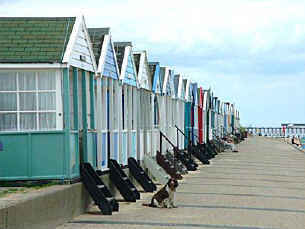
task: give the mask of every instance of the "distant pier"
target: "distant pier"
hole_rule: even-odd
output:
[[[280,127],[245,127],[249,134],[250,133],[254,135],[258,135],[276,137],[290,137],[294,136],[305,137],[305,127],[284,127],[286,128]]]

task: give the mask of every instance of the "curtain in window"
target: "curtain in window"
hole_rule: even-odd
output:
[[[38,95],[39,105],[38,110],[42,111],[47,110],[56,110],[56,93],[54,92],[40,92]]]
[[[19,129],[17,130],[32,130],[45,129],[56,129],[56,76],[55,71],[42,71],[36,72],[34,71],[8,72],[0,72],[0,130],[10,131]],[[17,104],[17,98],[19,102]],[[18,119],[19,123],[16,123]],[[18,87],[18,93],[17,90],[17,85]]]
[[[20,111],[36,111],[36,93],[20,93],[19,96],[19,103]]]
[[[0,131],[6,131],[11,130],[9,131],[16,130],[17,130],[17,114],[15,113],[0,113]]]
[[[17,109],[17,94],[15,93],[4,93],[0,92],[0,111],[16,111]]]
[[[38,72],[38,90],[55,90],[56,88],[56,82],[55,71],[44,71],[42,72]]]
[[[16,73],[12,72],[0,72],[0,92],[3,91],[16,91],[17,86],[16,79]]]
[[[19,90],[22,91],[31,91],[36,90],[36,76],[35,72],[19,72],[18,74],[18,78]]]
[[[37,124],[36,126],[37,121],[36,116],[38,114],[34,113],[20,113],[20,130],[36,130],[37,128]]]
[[[53,113],[40,113],[39,116],[39,125],[41,130],[46,130],[55,129],[56,127],[56,114],[55,112]]]

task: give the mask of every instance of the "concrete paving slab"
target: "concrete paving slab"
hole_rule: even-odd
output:
[[[111,216],[102,216],[96,207],[92,207],[88,213],[80,216],[56,229],[93,228],[111,229],[124,228],[172,228],[247,229],[305,229],[305,154],[278,140],[261,137],[251,137],[239,146],[240,153],[224,152],[216,157],[209,166],[201,166],[199,171],[186,175],[178,188],[176,195],[176,203],[179,208],[171,209],[162,209],[145,207],[141,204],[149,202],[152,195],[145,193],[140,201],[133,203],[120,203],[120,212],[115,213]]]

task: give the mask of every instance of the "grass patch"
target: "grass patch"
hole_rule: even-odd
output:
[[[6,182],[1,182],[0,187],[16,187],[33,188],[37,189],[39,188],[48,187],[54,185],[60,184],[63,182],[57,181],[10,181]]]
[[[38,190],[44,188],[46,188],[51,186],[60,184],[60,182],[56,181],[23,181],[19,182],[5,182],[1,183],[0,187],[5,187],[9,188],[2,191],[0,189],[0,198],[3,197],[4,197],[10,194],[19,193],[24,193],[28,192],[32,190]]]
[[[24,192],[26,190],[23,188],[12,188],[2,191],[0,191],[0,198],[3,197],[7,196],[7,195],[20,192]]]

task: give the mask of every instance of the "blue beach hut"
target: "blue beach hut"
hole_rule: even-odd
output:
[[[120,79],[122,82],[122,132],[122,139],[121,143],[122,147],[122,155],[123,157],[122,164],[126,165],[128,157],[132,157],[137,159],[137,117],[138,113],[137,109],[138,97],[138,91],[137,72],[134,60],[131,42],[115,42],[114,45],[116,53],[119,68],[120,72]]]
[[[120,142],[121,142],[120,131],[122,126],[121,107],[122,92],[121,88],[121,84],[119,80],[120,76],[114,47],[111,35],[109,28],[90,28],[89,31],[92,42],[94,52],[98,66],[97,71],[98,76],[96,80],[96,87],[97,93],[95,94],[97,103],[97,124],[98,136],[97,140],[98,156],[98,168],[102,170],[108,170],[108,158],[116,160],[121,163],[124,157],[121,155],[122,150]]]
[[[168,67],[161,67],[160,70],[160,78],[162,85],[162,89],[161,106],[161,124],[160,128],[163,133],[171,140],[174,142],[175,133],[176,133],[174,129],[173,108],[174,88],[174,71],[172,70]],[[168,142],[164,142],[162,146],[162,152],[164,152],[171,147]]]
[[[153,119],[151,139],[151,156],[155,157],[156,155],[157,150],[159,150],[160,146],[160,139],[159,134],[160,128],[159,130],[160,124],[160,98],[162,90],[161,85],[162,87],[162,84],[160,78],[160,66],[159,62],[149,62],[150,71],[152,75],[152,94],[153,92],[152,99]]]
[[[174,113],[175,121],[175,125],[177,125],[179,129],[183,130],[184,129],[185,109],[185,88],[183,84],[183,76],[180,74],[176,74],[174,77],[175,97],[175,106],[173,111]],[[182,134],[178,134],[178,140],[177,137],[177,132],[176,134],[176,141],[179,148],[179,149],[183,149],[184,147],[184,137]]]
[[[139,90],[138,109],[140,112],[139,116],[137,117],[138,121],[137,140],[137,146],[138,160],[142,161],[144,154],[151,155],[151,135],[153,115],[152,110],[152,76],[150,70],[149,63],[148,65],[147,55],[146,51],[136,51],[138,52],[133,52],[137,73],[139,86]]]

